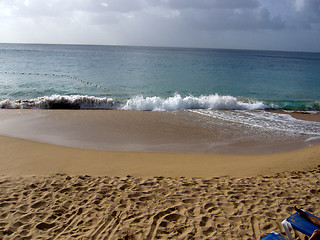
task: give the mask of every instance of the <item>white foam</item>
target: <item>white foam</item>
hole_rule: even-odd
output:
[[[122,107],[122,109],[127,110],[137,110],[160,111],[173,111],[191,109],[204,109],[227,110],[251,110],[264,109],[268,107],[261,102],[243,102],[232,96],[219,96],[218,94],[205,96],[196,97],[192,96],[188,96],[183,98],[180,94],[176,94],[172,97],[166,98],[154,97],[150,97],[136,96],[128,100]]]
[[[320,123],[316,122],[306,121],[293,118],[290,114],[281,114],[272,112],[264,111],[218,111],[207,109],[199,109],[197,110],[190,110],[190,111],[203,115],[237,124],[240,124],[269,131],[284,132],[288,134],[292,134],[320,136]]]
[[[320,142],[320,136],[318,137],[311,137],[304,141],[307,142]]]
[[[183,97],[177,93],[173,97],[163,98],[157,96],[151,97],[144,97],[140,95],[134,97],[122,103],[115,101],[111,98],[102,98],[84,95],[78,95],[64,96],[55,94],[55,95],[42,97],[33,99],[12,101],[7,99],[0,102],[0,108],[5,108],[14,109],[21,108],[34,109],[32,108],[40,109],[63,108],[90,109],[116,109],[129,110],[152,111],[172,111],[192,109],[205,109],[228,110],[255,110],[269,108],[261,102],[246,102],[240,101],[236,98],[231,96],[226,96],[212,95],[196,97],[192,96]]]

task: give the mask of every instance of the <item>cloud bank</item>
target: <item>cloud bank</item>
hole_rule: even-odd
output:
[[[0,42],[58,43],[97,44],[173,46],[192,47],[233,48],[314,51],[320,51],[320,0],[314,0],[176,0],[48,0],[0,0]]]

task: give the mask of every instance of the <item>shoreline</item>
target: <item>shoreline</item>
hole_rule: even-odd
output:
[[[166,112],[124,111],[116,110],[0,110],[0,135],[24,139],[39,142],[77,148],[113,151],[181,153],[203,153],[226,154],[262,154],[286,152],[303,148],[320,143],[318,136],[311,141],[306,141],[311,137],[301,134],[294,135],[279,131],[272,131],[234,123],[188,111]],[[291,113],[294,118],[320,122],[320,115]]]
[[[275,110],[271,112],[274,112],[284,114],[288,114],[297,119],[302,120],[309,121],[320,122],[320,112],[313,113],[300,111],[295,111],[279,110]]]

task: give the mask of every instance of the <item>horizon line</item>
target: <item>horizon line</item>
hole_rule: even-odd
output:
[[[150,45],[140,45],[118,44],[101,44],[79,43],[43,43],[17,42],[0,42],[0,44],[6,44],[27,45],[52,45],[83,46],[101,46],[122,47],[139,47],[160,48],[173,48],[188,49],[192,49],[223,50],[244,51],[256,51],[277,52],[286,52],[307,53],[316,53],[314,54],[320,53],[320,51],[292,50],[279,50],[269,49],[241,48],[229,48],[207,47],[185,46],[176,46],[172,45],[172,46]]]

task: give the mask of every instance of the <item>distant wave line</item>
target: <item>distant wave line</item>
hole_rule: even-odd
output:
[[[159,96],[145,97],[141,95],[137,95],[126,99],[117,99],[84,95],[64,95],[54,94],[50,96],[45,96],[29,99],[22,99],[18,100],[6,99],[0,100],[0,109],[6,108],[11,109],[21,108],[32,109],[68,108],[71,109],[106,109],[111,110],[115,109],[124,110],[153,111],[174,111],[200,109],[221,110],[245,110],[249,111],[254,110],[284,110],[308,112],[313,112],[317,113],[320,111],[319,106],[315,103],[313,107],[308,105],[304,105],[303,108],[299,105],[288,108],[285,106],[278,106],[276,102],[268,102],[251,99],[241,99],[228,95],[220,95],[216,94],[197,96],[188,95],[184,97],[177,93],[173,96],[165,98]]]
[[[19,75],[23,75],[46,76],[60,77],[64,77],[69,78],[73,80],[78,81],[85,84],[90,85],[104,90],[108,90],[106,88],[97,84],[80,79],[81,78],[74,77],[70,75],[65,74],[61,74],[49,73],[51,74],[46,73],[42,73],[20,72],[10,72],[4,71],[6,72],[0,72],[2,74],[10,74],[15,75],[15,74]]]

